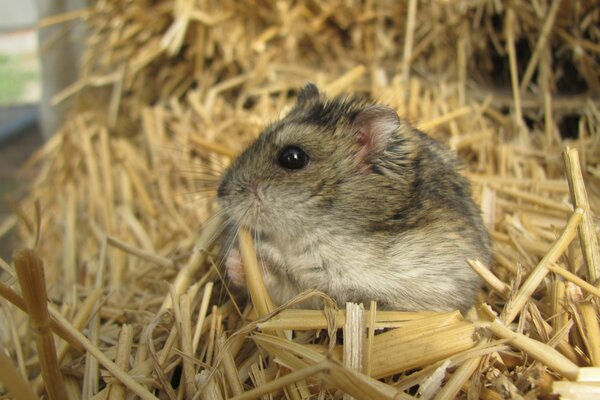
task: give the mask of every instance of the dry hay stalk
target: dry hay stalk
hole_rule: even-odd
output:
[[[0,223],[0,238],[14,232],[25,248],[33,242],[45,266],[45,295],[31,308],[26,297],[33,286],[16,278],[14,263],[0,260],[2,358],[0,393],[32,398],[23,382],[48,395],[63,390],[68,396],[166,398],[340,398],[339,391],[355,398],[413,398],[415,385],[421,399],[547,397],[553,392],[578,399],[598,392],[598,229],[595,218],[600,210],[600,49],[599,12],[594,2],[565,0],[442,2],[263,1],[106,0],[87,9],[42,21],[43,26],[82,17],[90,28],[79,81],[54,97],[57,102],[69,97],[77,99],[71,117],[24,168],[34,174],[26,198],[15,206],[15,214]],[[330,304],[323,310],[305,310],[273,305],[264,286],[248,232],[239,235],[251,301],[233,295],[221,266],[219,240],[225,221],[215,208],[213,193],[222,170],[265,124],[283,114],[292,103],[295,91],[310,79],[331,95],[349,92],[367,94],[397,109],[398,113],[450,146],[460,154],[495,247],[492,266],[468,262],[486,284],[481,306],[465,318],[458,313],[407,313],[377,310],[372,304],[355,323]],[[44,345],[38,347],[29,327],[43,327]],[[41,324],[30,318],[43,307],[48,311]],[[344,352],[361,362],[342,364]],[[65,383],[46,375],[51,368]],[[54,350],[52,333],[61,338]],[[317,295],[310,291],[296,300]],[[339,328],[347,337],[338,341]]]

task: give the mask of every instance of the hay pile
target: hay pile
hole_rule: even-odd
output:
[[[0,235],[18,231],[20,247],[36,247],[16,254],[11,264],[1,260],[0,391],[27,400],[46,391],[53,398],[192,398],[339,398],[344,394],[360,399],[407,398],[551,398],[560,392],[567,398],[588,398],[600,390],[600,345],[598,276],[600,264],[594,215],[600,213],[600,8],[592,1],[503,1],[436,2],[314,1],[103,0],[83,12],[58,17],[49,24],[82,17],[91,27],[80,81],[56,97],[78,96],[76,111],[26,168],[36,176],[14,216],[0,224]],[[252,301],[247,304],[234,300],[219,270],[218,248],[211,244],[222,223],[215,217],[214,192],[219,173],[235,154],[293,102],[294,93],[305,81],[315,81],[329,96],[344,92],[365,93],[396,108],[400,114],[460,153],[495,244],[491,272],[474,260],[470,264],[487,282],[481,305],[466,318],[458,314],[380,312],[351,305],[317,311],[275,309],[257,279],[248,283]],[[250,240],[241,241],[249,277],[257,269]],[[39,258],[44,261],[45,285],[42,276]]]

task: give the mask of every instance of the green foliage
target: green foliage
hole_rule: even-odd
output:
[[[0,104],[9,104],[22,103],[28,96],[28,90],[39,81],[39,69],[36,61],[32,55],[24,54],[0,54]]]

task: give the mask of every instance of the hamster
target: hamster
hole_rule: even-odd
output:
[[[379,308],[408,311],[433,311],[466,310],[473,304],[481,282],[466,262],[469,257],[490,264],[490,241],[478,208],[472,199],[469,182],[457,172],[457,158],[447,147],[402,121],[392,108],[355,97],[326,98],[313,83],[300,90],[295,107],[283,118],[267,127],[256,140],[225,171],[218,189],[218,202],[234,226],[247,228],[254,234],[257,253],[267,289],[274,300],[281,304],[307,289],[316,289],[329,295],[341,306],[350,301],[367,304],[376,299]],[[227,272],[234,284],[243,285],[244,277],[238,249],[229,249],[226,261]],[[320,307],[316,300],[308,307]]]

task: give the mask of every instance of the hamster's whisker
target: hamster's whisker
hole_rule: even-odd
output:
[[[214,197],[215,191],[207,190],[193,191],[173,194],[174,199],[181,199],[181,201],[187,204],[191,204],[203,201],[209,201]]]
[[[198,195],[208,195],[216,193],[216,189],[206,187],[204,188],[200,188],[193,190],[184,191],[174,194],[174,196],[181,197],[193,196]],[[209,196],[205,196],[204,198],[209,198]]]
[[[209,239],[209,243],[214,243],[219,236],[221,236],[228,226],[228,224],[231,219],[228,214],[226,209],[218,209],[217,211],[207,218],[201,223],[201,226],[205,226],[211,223],[214,219],[219,218],[225,216],[224,222],[220,224],[220,225]]]
[[[259,263],[259,266],[264,278],[266,271],[266,265],[263,252],[256,251],[256,252]],[[259,232],[255,230],[254,233],[254,244],[256,249],[260,248],[259,243],[260,245],[261,236],[260,232]]]
[[[230,287],[228,280],[227,274],[222,274],[219,269],[213,263],[213,267],[218,270],[217,272],[219,279],[222,283],[222,289],[219,293],[219,304],[225,304],[224,297],[226,296],[230,298],[235,309],[240,317],[244,316],[241,309],[239,306],[233,293],[231,292]]]
[[[179,140],[175,140],[173,144],[167,145],[162,144],[150,145],[156,150],[164,154],[168,153],[172,155],[178,154],[188,156],[188,157],[198,159],[205,158],[225,166],[223,162],[227,157],[209,150],[193,145],[186,141]]]
[[[178,169],[178,170],[184,178],[194,179],[198,178],[202,178],[208,180],[219,182],[221,177],[220,176],[221,174],[216,171],[206,170],[206,171],[198,169],[190,168],[192,169]]]
[[[177,170],[183,178],[193,179],[197,176],[214,179],[216,187],[230,161],[224,161],[224,156],[216,155],[208,151],[204,152],[183,143],[177,146],[155,146],[158,150],[158,160],[162,162],[154,168],[161,172],[167,172],[173,169]],[[183,167],[179,166],[183,163]]]

